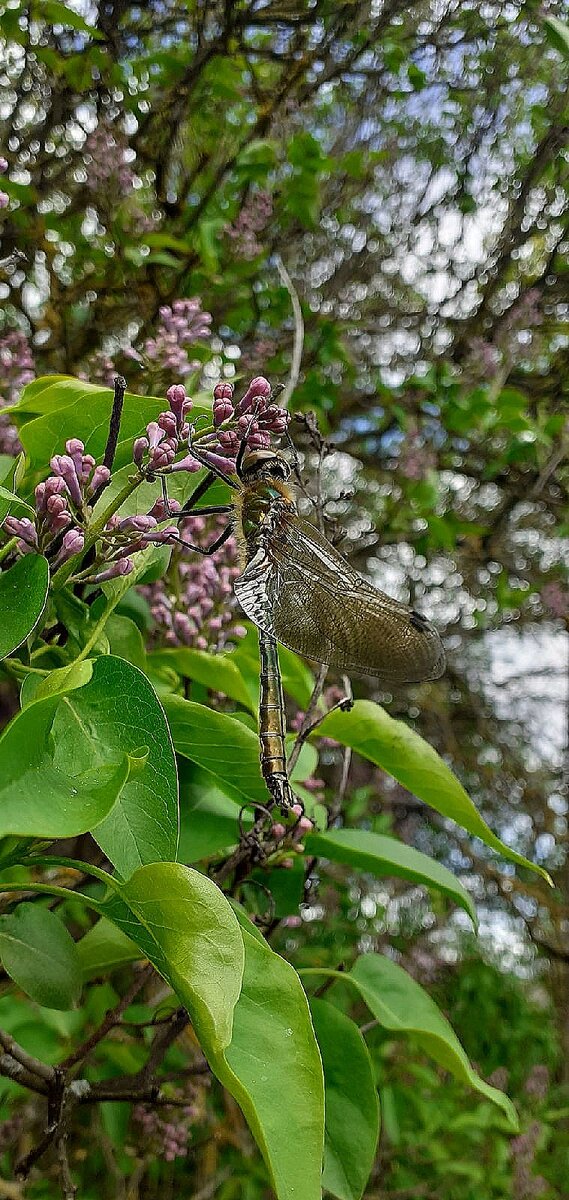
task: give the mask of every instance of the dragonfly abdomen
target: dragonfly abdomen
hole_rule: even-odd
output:
[[[289,807],[295,802],[291,791],[286,769],[284,700],[282,690],[278,658],[277,644],[274,638],[261,632],[259,639],[261,667],[260,679],[259,729],[261,770],[272,799],[282,807]]]

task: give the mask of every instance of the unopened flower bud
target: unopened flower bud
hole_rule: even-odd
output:
[[[285,826],[281,823],[276,822],[272,824],[271,832],[271,836],[275,841],[279,841],[283,839],[286,835],[286,830]]]
[[[87,489],[87,496],[89,497],[95,494],[101,487],[109,482],[111,475],[109,468],[103,465],[100,465],[95,467],[90,483]]]
[[[139,437],[134,441],[133,448],[133,460],[136,466],[140,466],[149,448],[149,443],[147,437]]]
[[[89,582],[94,583],[100,583],[118,577],[128,575],[133,569],[134,564],[130,558],[123,557],[119,559],[104,570],[96,575],[90,578]]]
[[[227,401],[231,401],[232,399],[234,389],[232,383],[224,381],[215,385],[213,393],[214,400],[218,401],[222,400]]]
[[[177,462],[172,464],[171,470],[172,472],[181,471],[195,472],[201,470],[201,465],[190,453]]]
[[[12,536],[20,538],[29,545],[34,547],[37,546],[37,533],[33,522],[27,518],[18,519],[13,517],[7,516],[3,523],[5,531]]]
[[[63,537],[62,548],[65,553],[66,558],[82,552],[85,540],[83,532],[75,528],[67,531]]]
[[[234,413],[233,405],[231,400],[222,399],[220,400],[214,400],[213,409],[213,422],[214,426],[218,427],[225,421],[231,419]]]

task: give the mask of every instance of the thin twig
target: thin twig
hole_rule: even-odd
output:
[[[304,325],[301,307],[298,295],[292,280],[278,253],[274,259],[279,276],[290,296],[294,319],[294,336],[292,357],[289,375],[283,391],[279,397],[279,403],[283,408],[287,408],[293,393],[297,385],[299,377],[303,351],[304,337]]]
[[[125,378],[117,375],[114,379],[114,394],[107,441],[103,458],[103,465],[112,471],[120,429],[124,397],[127,385]],[[109,481],[101,483],[94,493],[90,500],[91,508],[95,505],[102,493],[108,485]]]
[[[154,968],[150,964],[137,973],[128,990],[113,1009],[109,1010],[101,1024],[88,1039],[67,1057],[61,1065],[62,1069],[66,1070],[85,1059],[99,1042],[119,1023],[122,1015],[130,1005],[143,986],[151,978]]]
[[[328,671],[327,663],[320,665],[308,706],[297,734],[287,765],[288,772],[291,773],[297,762],[303,745],[312,731],[320,722],[323,718],[323,714],[316,719],[317,707],[321,696]]]
[[[17,1043],[13,1037],[0,1029],[0,1044],[9,1056],[16,1060],[23,1067],[47,1082],[52,1083],[55,1078],[55,1073],[54,1068],[31,1055],[27,1052]]]

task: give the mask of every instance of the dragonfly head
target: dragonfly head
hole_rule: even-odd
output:
[[[245,454],[241,466],[241,476],[244,481],[266,478],[275,478],[287,480],[291,473],[291,468],[285,458],[276,451],[263,449],[249,451]]]

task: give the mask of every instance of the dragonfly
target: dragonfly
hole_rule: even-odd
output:
[[[350,672],[372,676],[389,685],[437,679],[445,669],[445,653],[437,630],[424,616],[383,593],[360,575],[316,527],[299,514],[293,488],[289,483],[292,467],[279,451],[268,449],[249,449],[243,439],[236,459],[234,479],[211,465],[194,445],[191,452],[208,471],[179,512],[171,514],[179,521],[194,510],[201,515],[226,513],[229,523],[216,540],[205,548],[180,539],[181,543],[201,554],[213,554],[234,532],[238,544],[241,572],[233,587],[243,611],[258,629],[260,654],[259,735],[261,769],[272,804],[285,813],[296,803],[288,778],[285,748],[286,721],[278,652],[278,642],[312,661]],[[195,508],[218,476],[233,490],[233,503]]]

